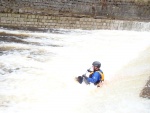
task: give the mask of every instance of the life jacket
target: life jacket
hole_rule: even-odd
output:
[[[104,73],[100,70],[101,71],[97,71],[100,73],[101,79],[100,81],[104,81]]]
[[[100,70],[96,71],[97,73],[98,71],[101,77],[100,76],[101,79],[97,82],[103,82],[104,80],[104,73]],[[91,79],[91,77],[94,72],[91,72],[89,76]]]

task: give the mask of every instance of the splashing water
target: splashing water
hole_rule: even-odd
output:
[[[1,37],[0,35],[0,113],[34,113],[32,112],[41,113],[41,112],[48,113],[86,113],[101,113],[135,113],[140,112],[145,113],[149,113],[150,109],[150,100],[144,99],[139,96],[141,90],[145,84],[150,74],[150,43],[149,32],[122,31],[104,30],[85,31],[83,30],[59,30],[56,32],[38,32],[18,30],[10,30],[2,28],[0,30]],[[92,85],[87,86],[84,84],[81,85],[74,81],[74,77],[84,74],[87,68],[89,68],[94,60],[99,60],[102,64],[102,69],[105,74],[105,83],[101,88],[97,88],[91,84]]]

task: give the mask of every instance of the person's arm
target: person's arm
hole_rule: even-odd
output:
[[[99,72],[95,72],[95,74],[94,72],[92,78],[87,78],[87,81],[90,82],[95,83],[99,80],[100,74],[99,76]]]

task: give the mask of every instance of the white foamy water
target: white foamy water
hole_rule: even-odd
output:
[[[59,33],[41,32],[35,32],[19,30],[9,30],[1,28],[0,32],[4,32],[13,36],[1,36],[0,45],[0,113],[51,113],[101,113],[150,113],[150,100],[139,97],[140,92],[145,84],[150,74],[150,33],[146,32],[102,30],[89,31],[77,30],[60,30]],[[87,86],[84,84],[81,85],[74,81],[74,77],[84,74],[94,60],[99,60],[102,64],[102,69],[105,75],[105,83],[100,89],[92,85]],[[10,37],[15,39],[10,41],[5,40]]]

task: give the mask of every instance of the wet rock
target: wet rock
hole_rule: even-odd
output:
[[[148,98],[150,99],[150,76],[149,79],[147,82],[140,95],[141,97]]]

